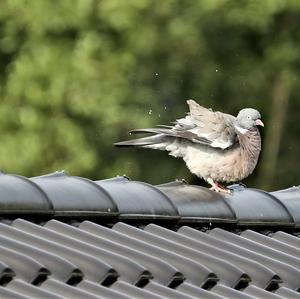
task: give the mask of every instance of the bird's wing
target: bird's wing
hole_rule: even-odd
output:
[[[205,108],[201,106],[193,100],[188,100],[187,102],[189,106],[190,112],[185,118],[179,119],[175,122],[173,129],[176,133],[177,136],[188,139],[196,143],[204,143],[212,147],[217,148],[225,149],[231,146],[237,142],[237,136],[234,127],[235,117],[231,115],[220,112],[215,112],[209,109]]]

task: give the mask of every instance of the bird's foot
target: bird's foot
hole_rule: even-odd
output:
[[[212,187],[211,186],[210,190],[214,190],[213,191],[222,193],[231,194],[231,190],[223,186],[218,183],[214,182],[211,183]]]

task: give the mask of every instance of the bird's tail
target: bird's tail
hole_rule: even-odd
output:
[[[167,145],[171,142],[174,137],[169,129],[153,128],[150,129],[139,129],[131,131],[130,133],[134,134],[139,133],[148,133],[155,134],[150,136],[149,136],[121,142],[114,143],[115,146],[120,147],[128,147],[133,146],[149,148],[158,149],[164,150]]]

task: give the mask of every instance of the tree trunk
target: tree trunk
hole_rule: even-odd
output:
[[[266,132],[263,144],[262,160],[262,164],[259,175],[260,187],[263,189],[267,190],[271,188],[275,178],[277,170],[278,154],[279,154],[281,139],[282,134],[287,113],[290,90],[290,86],[286,74],[282,72],[275,81],[273,90],[272,95],[272,104],[270,108],[270,112],[268,121],[268,125],[266,127]]]

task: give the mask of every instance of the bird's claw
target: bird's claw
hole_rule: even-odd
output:
[[[219,193],[231,194],[231,190],[216,183],[213,183],[211,188],[209,189]]]

